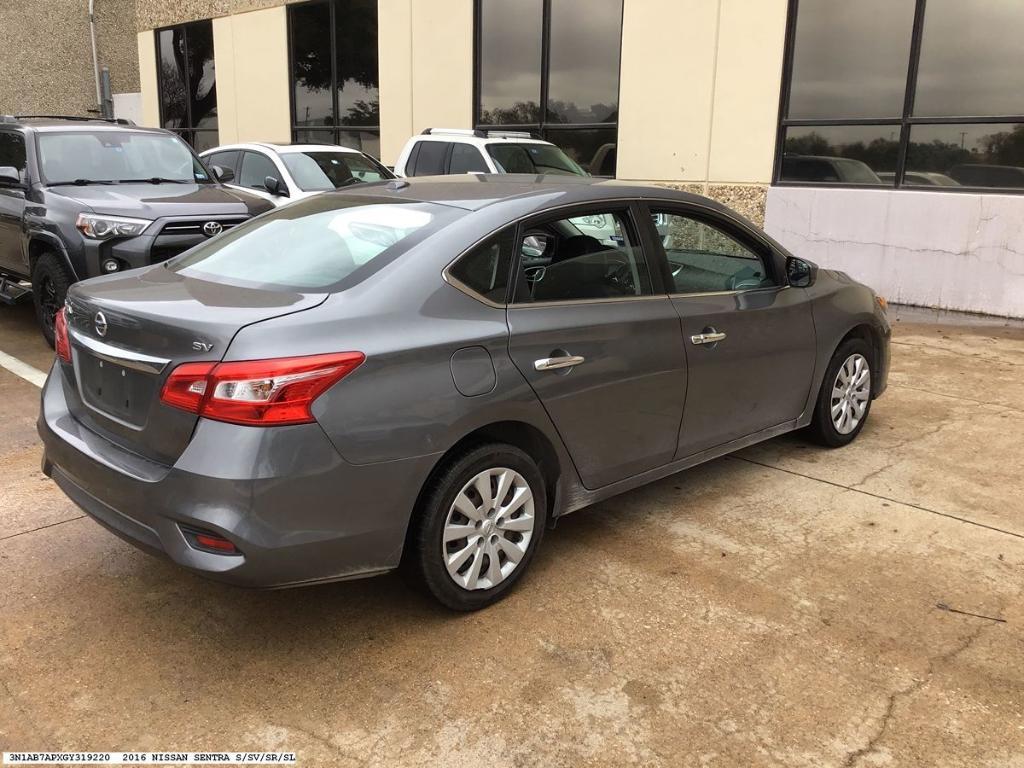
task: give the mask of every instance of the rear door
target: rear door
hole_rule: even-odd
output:
[[[687,359],[688,388],[677,457],[685,457],[799,418],[806,403],[815,362],[815,337],[810,306],[803,290],[787,286],[781,263],[767,244],[742,226],[703,210],[682,205],[651,205],[647,221],[652,231],[657,224],[656,243],[662,247],[673,304],[681,320]]]
[[[679,319],[657,275],[653,279],[636,229],[635,209],[624,203],[565,210],[557,215],[528,221],[519,228],[515,293],[507,313],[510,332],[510,353],[515,364],[537,394],[568,449],[586,487],[597,488],[668,463],[675,453],[686,383]]]

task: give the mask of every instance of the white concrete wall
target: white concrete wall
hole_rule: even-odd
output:
[[[1024,318],[1024,196],[1013,195],[779,187],[769,189],[765,229],[790,250],[824,267],[839,269],[866,283],[891,302],[1020,318]]]

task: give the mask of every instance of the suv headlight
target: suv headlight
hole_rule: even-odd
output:
[[[78,215],[75,227],[87,237],[100,240],[105,240],[117,237],[132,237],[142,234],[152,222],[148,220],[143,220],[124,217],[82,213]]]

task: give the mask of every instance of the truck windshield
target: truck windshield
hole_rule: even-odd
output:
[[[518,173],[587,176],[586,172],[560,149],[553,145],[537,143],[504,143],[500,144],[488,144],[486,149],[504,173]]]
[[[77,183],[123,183],[130,182],[211,183],[210,176],[186,144],[176,136],[167,134],[106,130],[97,131],[41,132],[38,137],[39,158],[43,180],[50,185]]]

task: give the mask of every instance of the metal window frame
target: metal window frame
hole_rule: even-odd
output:
[[[158,109],[160,128],[174,132],[195,149],[195,134],[217,134],[215,145],[219,142],[219,113],[217,128],[198,128],[193,124],[190,72],[191,54],[189,42],[189,30],[205,24],[210,25],[211,40],[213,35],[212,19],[202,19],[188,22],[161,27],[153,30],[155,46]],[[182,29],[184,40],[184,66],[183,77],[185,89],[185,108],[186,126],[178,128],[166,128],[165,123],[165,115],[163,95],[164,90],[160,44],[160,33]],[[216,75],[213,86],[216,87]]]
[[[341,145],[340,134],[347,132],[358,132],[374,134],[379,140],[381,134],[380,125],[347,125],[339,123],[339,107],[337,81],[337,49],[336,30],[337,4],[342,0],[306,0],[305,2],[289,3],[286,7],[286,28],[289,83],[289,123],[292,142],[297,142],[299,131],[329,133],[334,144]],[[333,122],[328,125],[297,125],[296,116],[295,89],[293,15],[297,9],[315,5],[326,5],[328,9],[328,17],[331,78],[331,99]],[[378,94],[379,92],[379,57],[380,47],[378,30]]]
[[[551,7],[553,0],[542,0],[540,85],[539,98],[540,119],[539,123],[511,124],[480,124],[482,58],[482,28],[483,0],[474,0],[473,15],[473,56],[472,123],[475,130],[524,131],[554,144],[550,136],[562,132],[592,129],[614,129],[616,147],[619,139],[619,128],[618,109],[621,102],[622,34],[626,0],[623,0],[619,20],[619,54],[616,96],[616,119],[612,122],[558,123],[548,121],[548,106],[550,66],[551,29]]]
[[[903,108],[900,116],[889,118],[809,119],[788,117],[792,84],[796,30],[800,0],[788,0],[782,72],[772,179],[773,186],[854,189],[912,190],[918,192],[1024,194],[1024,188],[963,186],[945,187],[904,184],[912,127],[919,125],[1004,124],[1024,124],[1024,115],[920,116],[913,115],[920,61],[927,0],[915,0],[911,44],[908,59]],[[859,184],[824,182],[788,181],[781,178],[787,128],[798,127],[827,127],[831,126],[900,126],[900,135],[896,170],[893,184]]]

